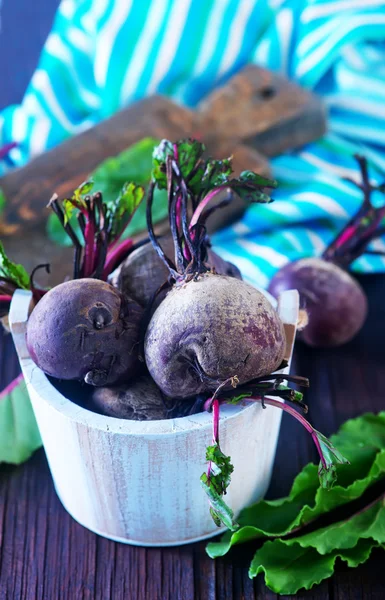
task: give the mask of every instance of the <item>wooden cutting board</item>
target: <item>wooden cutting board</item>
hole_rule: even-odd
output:
[[[205,142],[210,154],[219,159],[233,153],[235,172],[250,169],[268,175],[269,170],[268,158],[316,139],[324,133],[326,125],[325,111],[320,99],[280,76],[250,64],[202,101],[195,111],[179,106],[166,97],[156,96],[141,101],[119,112],[109,119],[67,141],[30,161],[26,166],[13,171],[0,179],[0,187],[7,201],[0,219],[0,235],[11,258],[22,262],[29,269],[41,262],[51,261],[56,281],[63,278],[63,265],[71,264],[71,250],[56,247],[45,238],[45,225],[48,212],[46,204],[54,192],[62,196],[69,195],[106,158],[117,154],[135,142],[147,136],[174,139],[190,136],[198,137]],[[238,217],[245,207],[237,201],[210,223],[212,231]]]

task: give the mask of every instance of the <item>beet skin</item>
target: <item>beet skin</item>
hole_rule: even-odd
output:
[[[28,321],[27,334],[27,346],[32,359],[45,373],[59,379],[83,379],[88,383],[94,385],[107,385],[127,380],[137,372],[138,364],[139,332],[142,309],[133,301],[124,296],[111,285],[96,279],[79,279],[60,284],[45,294],[34,309]]]
[[[308,324],[299,334],[299,338],[311,346],[320,347],[338,346],[352,339],[361,328],[367,316],[367,300],[364,292],[358,282],[346,271],[333,263],[320,258],[306,258],[286,264],[273,278],[268,288],[270,293],[277,298],[284,290],[297,289],[300,295],[301,305],[308,313]]]
[[[154,294],[164,282],[166,282],[169,276],[169,271],[156,252],[150,242],[133,251],[122,264],[110,277],[110,282],[123,292],[131,297],[142,306],[146,306]],[[240,272],[236,266],[224,260],[209,248],[207,264],[220,274],[228,275],[235,278],[242,279]],[[173,241],[170,235],[159,241],[167,256],[172,257],[174,252]],[[162,294],[164,298],[166,292]]]
[[[144,375],[131,382],[116,386],[95,388],[92,394],[92,399],[89,408],[95,408],[101,413],[107,416],[118,418],[133,420],[151,420],[166,419],[168,416],[168,411],[160,391],[149,375]]]
[[[145,359],[151,375],[164,394],[176,398],[186,398],[193,395],[216,389],[220,383],[236,375],[241,384],[262,375],[270,374],[281,365],[285,349],[285,334],[283,325],[276,311],[262,293],[244,282],[228,277],[207,273],[179,286],[174,286],[152,316],[145,338]]]

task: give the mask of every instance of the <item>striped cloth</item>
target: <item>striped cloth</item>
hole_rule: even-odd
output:
[[[385,0],[81,0],[62,0],[50,35],[47,40],[38,66],[20,106],[10,106],[0,114],[0,147],[12,141],[20,143],[1,164],[2,171],[21,165],[34,156],[106,118],[122,107],[151,94],[163,93],[188,106],[193,106],[216,85],[223,82],[250,61],[284,74],[323,96],[330,112],[329,133],[317,142],[273,160],[273,171],[280,184],[273,205],[250,207],[241,221],[214,236],[214,243],[221,254],[239,266],[249,281],[265,286],[277,268],[300,256],[318,254],[359,205],[362,195],[345,177],[358,177],[352,154],[358,151],[368,156],[373,181],[382,181],[385,170]],[[363,256],[352,267],[359,271],[385,271],[385,260],[378,256]],[[385,248],[383,241],[378,240],[376,249]]]

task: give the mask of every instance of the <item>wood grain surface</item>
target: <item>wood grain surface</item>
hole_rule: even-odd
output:
[[[8,201],[0,219],[0,236],[23,234],[28,230],[43,224],[47,214],[46,205],[53,193],[63,196],[70,194],[81,182],[85,180],[101,161],[116,154],[146,136],[174,139],[191,136],[200,138],[207,143],[210,154],[218,158],[223,158],[223,152],[237,154],[237,146],[247,140],[249,148],[249,160],[246,167],[266,174],[268,167],[264,154],[271,156],[319,137],[325,131],[325,116],[321,101],[311,93],[284,79],[254,65],[250,65],[210,95],[197,111],[189,110],[162,96],[155,96],[139,101],[86,131],[69,139],[53,149],[31,160],[26,166],[11,172],[0,179],[0,188]],[[245,150],[238,150],[243,165]],[[266,90],[273,90],[272,95],[266,94]]]
[[[169,549],[148,549],[131,547],[105,540],[89,532],[72,520],[62,507],[55,493],[43,451],[39,451],[21,467],[0,466],[0,600],[274,600],[279,597],[267,589],[260,575],[255,581],[248,578],[247,571],[256,543],[235,547],[228,556],[214,562],[206,556],[204,543]],[[385,317],[385,276],[361,276],[361,282],[368,294],[370,310],[369,319],[356,339],[344,347],[330,351],[319,351],[297,344],[294,371],[310,377],[311,387],[307,395],[310,419],[317,429],[329,435],[345,420],[368,411],[384,410],[385,362],[383,342]],[[338,562],[335,576],[310,590],[293,596],[299,600],[383,600],[385,596],[384,552],[375,551],[368,562],[355,569],[350,569]],[[287,493],[294,477],[303,465],[316,458],[311,440],[296,422],[284,414],[273,479],[268,496],[278,497]],[[3,336],[1,342],[1,385],[10,380],[17,371],[17,363],[11,347],[11,338]]]

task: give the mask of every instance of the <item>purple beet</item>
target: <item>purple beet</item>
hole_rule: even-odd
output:
[[[43,296],[34,309],[28,321],[27,334],[27,347],[34,362],[47,374],[60,379],[70,379],[83,380],[92,385],[109,385],[130,379],[137,372],[138,366],[139,334],[142,310],[136,303],[105,282],[89,278],[69,281],[55,287]]]
[[[185,416],[197,412],[202,409],[202,404],[193,397],[189,402],[167,398],[162,393],[148,374],[144,374],[128,383],[106,387],[98,387],[94,389],[87,407],[104,415],[122,419],[142,421],[147,420],[160,420]]]
[[[273,296],[277,297],[284,291],[290,289],[297,289],[300,295],[302,305],[308,315],[308,325],[297,335],[310,346],[320,347],[337,346],[347,342],[354,337],[361,328],[367,316],[367,301],[364,291],[358,283],[348,272],[336,265],[321,258],[310,258],[299,260],[285,265],[273,278],[268,289]]]
[[[358,211],[319,258],[311,258],[301,259],[285,266],[273,277],[268,289],[270,293],[276,297],[285,290],[296,288],[300,292],[301,305],[308,312],[308,324],[298,336],[310,346],[321,347],[339,346],[351,340],[360,330],[366,318],[368,309],[365,293],[356,280],[346,270],[356,258],[368,251],[367,247],[370,242],[384,233],[384,229],[381,224],[385,214],[385,205],[375,209],[371,201],[371,195],[374,190],[384,191],[384,186],[372,186],[368,177],[366,158],[356,155],[360,168],[363,182],[357,186],[363,191],[364,201]]]
[[[240,384],[275,371],[280,365],[284,356],[286,340],[283,325],[276,311],[262,293],[246,283],[226,276],[205,273],[172,289],[154,313],[147,330],[145,341],[145,359],[151,375],[163,392],[170,397],[183,398],[216,389],[221,382],[236,376]]]
[[[174,398],[188,398],[197,394],[212,393],[221,385],[225,390],[230,386],[244,383],[273,372],[282,364],[286,344],[284,327],[277,313],[263,294],[244,282],[213,270],[208,259],[206,220],[215,210],[234,199],[232,188],[246,195],[251,201],[266,202],[270,199],[262,190],[270,182],[251,172],[245,172],[237,179],[226,179],[231,172],[231,161],[205,161],[199,157],[202,150],[198,142],[187,140],[175,144],[163,143],[154,153],[157,168],[153,172],[154,179],[149,186],[147,202],[147,222],[150,240],[166,268],[172,288],[153,314],[148,326],[144,343],[145,358],[150,374],[165,395]],[[167,187],[169,198],[169,213],[175,262],[167,256],[164,242],[156,238],[152,224],[151,212],[154,186]]]

